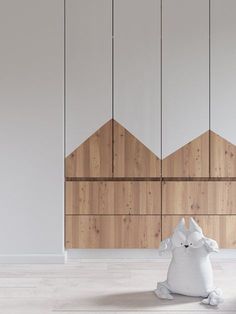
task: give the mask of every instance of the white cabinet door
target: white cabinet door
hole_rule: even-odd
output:
[[[159,176],[158,161],[161,156],[161,120],[160,97],[160,80],[161,24],[161,5],[159,0],[115,0],[114,13],[114,118],[117,123],[115,123],[115,145],[114,149],[115,153],[114,170],[116,176]],[[126,170],[123,168],[127,165]],[[149,164],[153,163],[153,167]]]
[[[1,176],[0,191],[0,209],[1,213],[0,226],[0,246],[2,255],[21,256],[25,262],[30,261],[23,255],[26,254],[29,258],[36,254],[48,261],[49,255],[57,255],[61,261],[64,248],[63,219],[64,206],[63,197],[64,158],[63,123],[63,55],[64,49],[63,34],[64,16],[63,9],[64,5],[62,0],[0,0],[0,40],[1,44],[0,73],[0,172]]]
[[[208,176],[209,163],[208,133],[209,127],[209,2],[205,0],[163,0],[163,24],[162,57],[163,61],[162,78],[163,96],[162,100],[163,124],[163,146],[162,150],[163,164],[163,176],[178,176],[182,177],[191,176]]]
[[[211,175],[221,177],[236,176],[236,89],[235,85],[236,79],[236,0],[215,0],[211,2],[211,130],[213,131],[211,134]]]
[[[112,17],[111,0],[67,0],[66,3],[66,157],[77,148],[95,132],[112,118],[111,91],[111,62],[112,40],[112,32],[111,21]]]

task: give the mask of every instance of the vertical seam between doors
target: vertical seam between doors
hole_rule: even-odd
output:
[[[160,138],[161,136],[160,143],[161,164],[160,167],[160,182],[161,186],[160,191],[161,197],[160,195],[161,201],[161,226],[161,239],[162,241],[163,233],[163,228],[162,224],[163,218],[162,220],[163,210],[163,199],[162,195],[163,189],[163,179],[162,181],[163,176],[162,171],[162,157],[163,135],[163,112],[162,108],[163,104],[162,89],[162,34],[163,29],[162,20],[162,15],[163,5],[162,0],[160,0]]]
[[[64,172],[64,211],[63,215],[64,225],[64,250],[66,247],[66,221],[65,217],[66,211],[66,0],[64,0],[63,3],[63,90],[63,113],[64,115],[63,124],[64,131],[63,129],[64,141],[64,148],[63,146],[64,154]]]
[[[114,177],[114,0],[110,0],[113,2],[111,3],[112,9],[111,7],[112,11],[112,31],[112,61],[111,59],[112,65],[111,77],[112,99],[112,177]]]
[[[211,0],[209,0],[209,177],[211,177]]]

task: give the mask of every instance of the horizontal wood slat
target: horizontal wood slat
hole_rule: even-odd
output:
[[[88,181],[74,182],[66,182],[66,214],[129,214],[133,215],[142,214],[161,214],[161,207],[160,182],[150,181],[140,182],[142,181],[127,181],[123,182],[119,181],[110,181],[92,182]]]
[[[161,216],[66,216],[66,248],[156,248],[160,245],[161,234],[160,230],[161,226]]]
[[[221,248],[236,248],[236,216],[225,215],[223,216],[216,216],[207,215],[203,216],[192,216],[202,228],[205,236],[216,240]],[[162,216],[162,230],[163,240],[171,235],[179,220],[183,216]],[[188,222],[189,217],[185,217],[186,221]]]
[[[163,202],[163,206],[162,210],[163,214],[187,214],[196,215],[201,214],[205,215],[210,214],[236,214],[236,182],[203,182],[205,181],[197,182],[182,182],[164,182],[162,191],[163,193],[162,198]]]

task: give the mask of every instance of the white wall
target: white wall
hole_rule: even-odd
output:
[[[63,0],[0,0],[0,40],[1,44],[0,63],[0,175],[0,261],[37,261],[37,254],[41,261],[61,261],[63,257],[64,244],[63,233],[63,119]]]

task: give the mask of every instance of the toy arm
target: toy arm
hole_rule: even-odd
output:
[[[160,245],[159,250],[159,254],[161,255],[166,252],[171,251],[172,247],[172,243],[170,238],[166,238],[168,239],[163,240]]]
[[[219,248],[217,242],[215,240],[208,238],[204,238],[204,245],[207,250],[209,253],[212,252],[218,252],[219,250]]]

